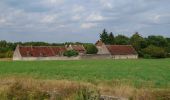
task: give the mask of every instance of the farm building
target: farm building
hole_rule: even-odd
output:
[[[15,50],[13,56],[13,60],[77,60],[81,58],[79,57],[81,56],[73,57],[67,57],[63,56],[63,53],[68,50],[74,50],[78,52],[80,54],[78,55],[82,55],[86,54],[86,51],[84,47],[82,46],[84,45],[71,45],[63,47],[49,46],[20,46],[18,45]]]
[[[98,48],[98,53],[96,54],[105,55],[109,55],[107,54],[112,55],[110,56],[114,59],[137,59],[138,57],[138,55],[136,51],[133,47],[134,46],[128,45],[106,45],[101,41],[97,41],[96,44],[97,50]]]
[[[106,45],[101,41],[97,41],[96,46],[98,50],[98,52],[97,54],[91,55],[86,54],[86,50],[83,45],[67,45],[62,47],[50,46],[20,46],[18,45],[15,50],[13,56],[13,60],[71,60],[88,59],[137,59],[138,57],[138,55],[134,48],[130,45]],[[79,56],[75,57],[67,57],[63,56],[64,52],[68,50],[74,50],[78,52],[79,54]]]
[[[64,47],[60,47],[48,46],[20,46],[18,45],[15,50],[13,56],[13,60],[68,60],[66,59],[70,60],[68,58],[63,56],[63,53],[68,50]]]

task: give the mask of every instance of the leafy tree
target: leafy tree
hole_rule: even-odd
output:
[[[166,40],[163,36],[148,36],[147,41],[148,45],[152,45],[160,47],[166,47],[168,44],[167,38]]]
[[[168,44],[167,48],[166,46],[166,50],[169,54],[170,52],[170,44]]]
[[[115,43],[118,45],[128,45],[129,43],[129,38],[123,35],[119,35],[115,37]]]
[[[133,35],[130,39],[130,43],[139,53],[139,51],[147,46],[147,44],[144,38],[141,36],[140,35],[137,31],[134,35],[133,33]]]
[[[109,44],[109,37],[107,31],[104,29],[102,33],[100,35],[100,39],[103,43],[108,44]]]
[[[5,40],[1,40],[0,43],[0,48],[8,47],[7,46],[7,42]]]
[[[112,31],[109,35],[109,40],[108,38],[109,44],[113,44],[111,45],[115,44],[115,39],[113,34]]]
[[[74,50],[69,50],[65,52],[64,53],[63,55],[68,57],[77,56],[78,54],[79,53]]]
[[[151,57],[158,58],[165,58],[167,54],[164,48],[155,46],[153,45],[151,45],[146,48],[142,50],[145,56],[146,55],[150,55]]]
[[[98,50],[95,45],[91,44],[84,44],[85,50],[86,48],[86,53],[89,54],[97,54]]]

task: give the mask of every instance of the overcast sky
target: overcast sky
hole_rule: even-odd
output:
[[[0,0],[0,40],[17,41],[35,41],[58,42],[72,41],[89,42],[96,42],[99,38],[99,34],[105,27],[108,31],[112,31],[115,34],[123,34],[129,36],[131,36],[134,32],[138,31],[142,36],[155,35],[161,35],[170,37],[170,0]]]

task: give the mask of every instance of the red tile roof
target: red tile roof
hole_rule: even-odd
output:
[[[86,52],[85,48],[81,45],[72,45],[73,50],[74,50],[80,53],[85,53]]]
[[[106,46],[111,54],[114,55],[126,55],[137,54],[137,53],[133,47],[134,46],[128,45],[106,45]]]
[[[66,48],[64,47],[57,47],[43,46],[20,46],[19,49],[20,53],[22,57],[48,57],[60,55],[66,51]]]

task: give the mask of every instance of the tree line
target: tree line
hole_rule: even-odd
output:
[[[113,36],[115,35],[111,32],[108,32],[104,29],[102,33],[100,33],[100,40],[103,42],[107,45],[132,45],[138,53],[140,57],[149,58],[163,58],[168,57],[170,56],[169,52],[170,54],[170,38],[162,37],[164,36],[159,36],[151,35],[147,37],[142,37],[138,32],[134,33],[131,37],[128,37],[124,35],[120,34],[116,36]]]
[[[151,35],[147,37],[142,37],[138,32],[134,33],[131,37],[128,37],[122,34],[120,34],[116,36],[111,32],[106,31],[106,29],[104,29],[100,34],[100,40],[102,41],[107,45],[132,45],[138,53],[140,57],[147,58],[161,58],[170,57],[170,38],[166,37],[160,36]],[[55,43],[37,42],[8,42],[4,40],[1,40],[0,43],[0,58],[9,58],[13,56],[13,52],[18,44],[20,45],[27,46],[64,46],[70,44],[79,44],[84,45],[87,51],[87,54],[95,54],[97,53],[97,49],[94,44],[90,43],[83,43],[79,42],[73,43],[74,42],[59,43]]]

